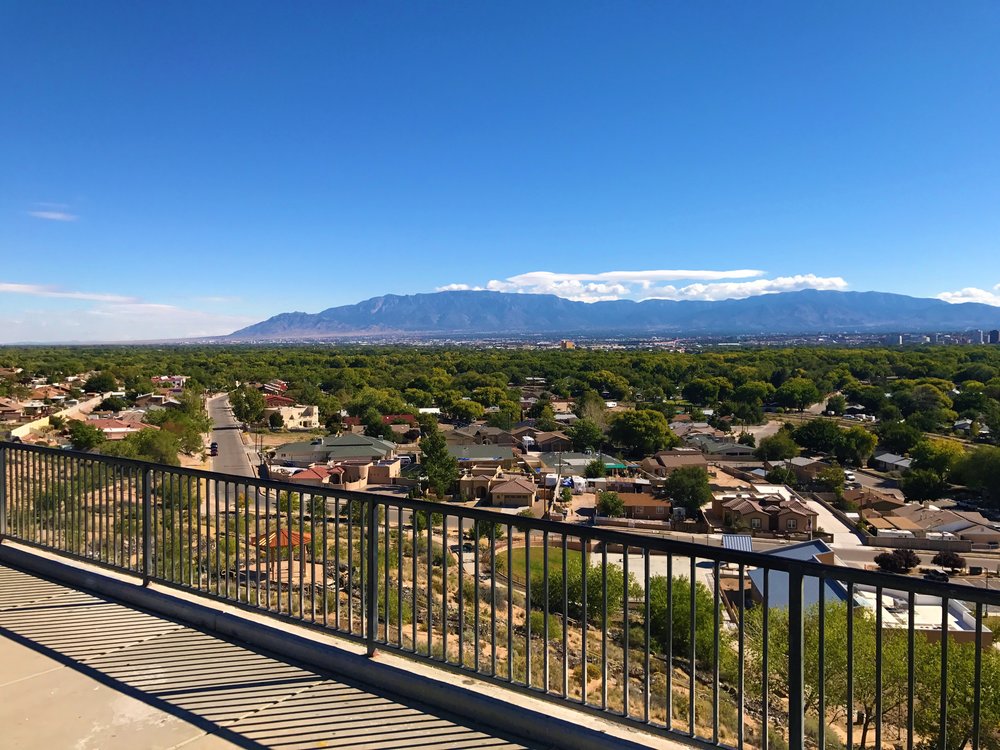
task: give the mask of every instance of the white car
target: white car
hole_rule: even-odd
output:
[[[845,480],[849,482],[855,482],[856,478],[854,473],[847,470],[844,474]]]

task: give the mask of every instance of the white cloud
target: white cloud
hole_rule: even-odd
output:
[[[726,299],[740,299],[753,296],[810,289],[839,291],[848,288],[847,282],[841,277],[822,277],[811,274],[805,274],[771,279],[761,279],[744,282],[697,283],[681,287],[667,286],[652,290],[650,297],[677,300],[701,300],[714,301]]]
[[[840,277],[821,277],[811,274],[763,279],[764,271],[752,269],[716,270],[675,270],[661,269],[641,271],[613,271],[598,273],[560,273],[537,271],[489,281],[484,288],[489,290],[514,293],[550,294],[577,301],[591,302],[622,299],[664,298],[669,299],[715,299],[738,298],[770,293],[808,289],[845,289],[848,283]],[[438,287],[438,291],[483,288],[461,283]],[[679,287],[662,283],[685,280],[697,282]],[[727,281],[731,279],[754,279],[749,281]]]
[[[22,294],[40,297],[85,300],[104,302],[135,302],[137,298],[112,294],[62,290],[55,287],[33,284],[27,284],[0,282],[0,293]]]
[[[446,291],[482,291],[483,287],[469,285],[462,283],[454,283],[438,287],[434,290],[439,292]]]
[[[73,222],[80,218],[76,215],[65,211],[55,210],[33,210],[27,212],[29,216],[36,218],[50,221],[67,222]]]
[[[953,304],[970,302],[986,304],[996,306],[1000,306],[1000,284],[996,284],[991,290],[986,290],[974,287],[968,287],[952,292],[943,292],[937,295],[937,298]]]

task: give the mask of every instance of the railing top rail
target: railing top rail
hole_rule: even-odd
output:
[[[425,512],[463,520],[492,522],[533,532],[547,532],[552,535],[574,537],[582,541],[624,546],[638,553],[646,551],[770,570],[904,592],[1000,606],[1000,590],[990,590],[959,583],[932,581],[914,577],[795,559],[773,554],[728,549],[717,546],[596,526],[584,526],[557,521],[512,516],[490,510],[367,492],[324,488],[154,463],[148,461],[18,443],[0,441],[0,450],[55,455],[118,466],[161,472],[279,492],[290,492],[316,497],[373,502],[404,511]]]

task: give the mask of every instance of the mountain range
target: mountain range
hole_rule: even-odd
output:
[[[384,295],[351,305],[333,307],[314,314],[299,312],[283,313],[229,334],[233,340],[319,339],[364,335],[428,335],[525,334],[596,335],[615,334],[688,336],[692,335],[917,332],[1000,328],[1000,307],[974,303],[952,304],[940,300],[877,292],[850,292],[805,290],[718,301],[626,300],[584,303],[549,295],[506,293],[487,291],[453,291],[408,295]]]

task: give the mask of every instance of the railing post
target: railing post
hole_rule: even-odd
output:
[[[142,562],[143,586],[148,586],[152,576],[152,499],[151,495],[152,473],[151,469],[144,469],[142,477],[142,509],[143,517]]]
[[[378,507],[375,498],[367,498],[367,575],[366,582],[367,598],[365,614],[366,618],[366,629],[365,638],[368,657],[376,656],[376,643],[378,628],[378,520]]]
[[[8,533],[7,518],[7,469],[6,465],[7,447],[0,445],[0,540],[4,539]]]
[[[788,727],[789,731],[788,746],[791,750],[801,750],[804,746],[804,685],[803,642],[804,638],[803,617],[803,573],[793,569],[788,575],[789,608],[788,613],[788,694],[789,710]],[[819,585],[823,585],[823,581],[819,580]]]

